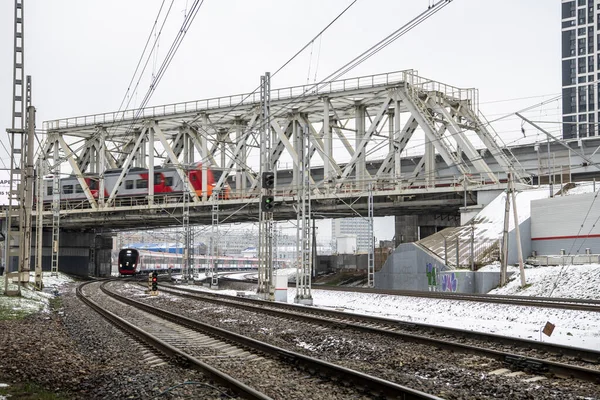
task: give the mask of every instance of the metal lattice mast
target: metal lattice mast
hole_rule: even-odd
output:
[[[190,251],[190,244],[191,236],[189,220],[189,208],[190,196],[188,184],[188,180],[189,174],[187,170],[184,173],[183,204],[182,216],[183,232],[183,264],[182,279],[184,282],[190,280],[190,267],[192,258]]]
[[[211,235],[210,241],[212,258],[211,263],[212,272],[211,277],[211,287],[218,286],[218,267],[217,263],[218,259],[219,237],[219,216],[218,214],[219,210],[219,206],[218,202],[219,194],[218,192],[213,192],[212,216]]]
[[[273,189],[264,188],[264,182],[261,191],[261,198],[259,210],[259,247],[258,252],[259,264],[258,279],[259,277],[257,292],[263,299],[267,300],[274,301],[273,262],[273,248],[272,244],[273,234],[273,213],[264,209],[263,198],[273,195]],[[261,128],[260,132],[261,136],[260,171],[261,180],[264,178],[264,172],[272,172],[271,159],[271,149],[272,145],[270,123],[270,73],[267,72],[264,76],[261,76]]]
[[[58,276],[59,242],[60,214],[60,168],[59,145],[58,141],[55,141],[54,146],[54,157],[53,159],[54,167],[51,172],[53,176],[52,191],[53,196],[52,209],[52,244],[51,267],[51,276]],[[93,249],[90,255],[92,262],[95,256],[95,249]]]
[[[368,287],[374,287],[374,249],[375,245],[374,240],[374,218],[373,214],[374,208],[372,184],[369,184],[368,210],[369,226],[369,233],[370,237],[369,242],[370,243],[368,255]]]
[[[37,186],[36,191],[37,195],[36,212],[36,254],[35,258],[36,262],[35,267],[35,285],[36,289],[41,290],[43,287],[43,266],[42,262],[43,252],[43,195],[41,195],[45,189],[43,183],[44,169],[45,165],[41,153],[37,163]]]
[[[21,160],[24,167],[24,175],[19,192],[21,197],[20,205],[19,232],[20,230],[19,241],[20,252],[19,263],[20,283],[28,283],[31,258],[32,232],[33,186],[34,167],[33,163],[34,155],[35,113],[35,108],[28,104],[27,111],[26,150],[25,158]],[[31,99],[31,80],[29,76],[27,78],[27,102],[30,103]]]
[[[301,145],[299,149],[300,177],[301,178],[297,201],[299,238],[299,263],[297,267],[296,292],[295,302],[301,304],[312,305],[313,301],[311,291],[311,271],[312,261],[310,241],[310,218],[311,214],[310,197],[310,151],[309,147],[308,126],[304,126],[300,133],[301,137],[300,139]]]
[[[6,224],[5,259],[5,293],[9,295],[8,288],[9,272],[19,268],[18,257],[20,256],[19,247],[22,243],[23,236],[22,225],[19,227],[19,231],[12,231],[13,221],[19,216],[19,212],[16,208],[23,197],[19,190],[23,188],[21,184],[22,172],[25,166],[26,138],[26,133],[24,129],[25,103],[24,98],[25,94],[24,65],[24,43],[23,0],[15,0],[14,27],[14,41],[12,115],[11,129],[7,129],[11,146],[10,163],[10,179],[8,199],[8,207]],[[10,294],[20,294],[20,285],[18,291]]]

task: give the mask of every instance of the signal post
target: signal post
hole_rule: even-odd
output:
[[[153,297],[158,295],[158,273],[155,271],[149,275],[149,287],[150,293]]]
[[[260,165],[261,173],[261,194],[259,206],[259,241],[258,254],[259,262],[257,295],[264,300],[275,301],[275,290],[273,276],[273,218],[275,175],[272,171],[271,158],[271,148],[272,142],[270,124],[270,74],[267,72],[265,76],[261,76],[261,150],[260,155],[261,161]]]

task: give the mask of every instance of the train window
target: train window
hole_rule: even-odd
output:
[[[140,189],[141,188],[148,188],[148,180],[146,179],[140,179],[136,180],[136,188]]]
[[[192,174],[190,174],[190,177],[192,181],[196,181],[197,180],[196,175]]]
[[[126,180],[125,183],[125,189],[133,189],[133,180]]]
[[[49,196],[53,195],[53,188],[52,186],[48,186],[47,189],[47,195]]]
[[[169,177],[165,177],[165,186],[173,186],[173,177],[171,176],[167,176]]]
[[[72,194],[73,192],[73,185],[64,185],[63,188],[63,193],[66,194]]]
[[[161,184],[162,179],[161,178],[161,173],[155,173],[154,176],[154,184],[156,185]]]
[[[75,189],[75,193],[83,193],[83,189],[80,184],[76,184]]]
[[[98,181],[96,180],[90,180],[88,184],[90,189],[93,190],[97,190],[98,188]]]

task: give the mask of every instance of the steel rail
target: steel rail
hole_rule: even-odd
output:
[[[435,292],[411,290],[394,290],[354,287],[347,287],[315,285],[313,283],[312,290],[327,290],[377,294],[383,294],[399,296],[415,297],[470,301],[514,305],[531,306],[547,308],[552,308],[585,311],[600,312],[600,300],[590,299],[557,298],[547,297],[516,296],[506,295],[457,293],[447,292]],[[233,282],[240,282],[240,280],[229,278],[222,279]],[[294,283],[290,282],[289,287],[295,287]],[[246,280],[243,282],[256,282],[253,280]]]
[[[373,376],[318,359],[275,346],[216,327],[161,309],[133,300],[110,291],[102,284],[101,288],[104,293],[122,302],[175,323],[231,343],[266,354],[301,368],[312,374],[316,374],[320,376],[327,376],[335,382],[341,382],[361,389],[370,394],[387,398],[407,400],[443,400],[439,397],[404,386]]]
[[[595,364],[600,364],[600,352],[583,348],[545,343],[531,340],[432,325],[407,322],[392,319],[359,314],[350,314],[346,312],[274,302],[248,298],[234,298],[230,296],[201,292],[189,289],[172,287],[182,293],[167,289],[163,285],[161,290],[178,296],[221,304],[225,302],[233,306],[250,311],[266,313],[280,317],[290,317],[289,313],[279,311],[273,308],[285,309],[305,315],[294,314],[293,317],[316,323],[334,325],[342,328],[347,327],[390,336],[400,337],[405,340],[429,345],[433,343],[438,346],[454,350],[469,351],[469,346],[444,340],[428,338],[414,334],[405,333],[368,325],[356,325],[346,321],[356,321],[361,324],[376,324],[381,326],[418,331],[430,331],[438,334],[458,336],[481,341],[521,347],[525,349],[532,348],[554,354],[569,356],[582,361]],[[600,371],[577,366],[501,352],[495,350],[473,347],[471,352],[475,351],[509,363],[519,359],[526,364],[531,360],[531,365],[540,364],[547,365],[548,371],[562,375],[575,376],[579,378],[593,382],[600,381]],[[327,320],[313,315],[323,316],[331,319]],[[249,303],[254,305],[243,304]]]
[[[106,319],[118,327],[138,340],[151,346],[167,356],[184,360],[193,367],[210,376],[218,382],[246,399],[265,400],[272,400],[272,398],[252,388],[211,366],[185,353],[154,336],[149,334],[118,316],[105,309],[87,297],[83,292],[83,287],[95,281],[90,281],[79,285],[76,290],[77,297],[83,302]],[[102,284],[106,284],[108,281]]]

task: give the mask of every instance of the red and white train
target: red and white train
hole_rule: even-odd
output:
[[[154,167],[154,196],[163,196],[184,193],[184,183],[175,167]],[[148,196],[149,170],[142,168],[131,168],[124,177],[117,193],[117,198]],[[60,201],[85,200],[86,196],[76,176],[69,176],[60,179]],[[202,185],[202,167],[198,162],[193,169],[188,170],[188,178],[198,196],[202,196],[204,189]],[[108,198],[112,192],[122,171],[121,169],[111,169],[104,172],[104,197]],[[215,185],[223,172],[207,167],[207,196],[211,196]],[[93,197],[97,199],[99,195],[99,179],[97,174],[86,174],[83,178],[88,186]],[[44,180],[43,202],[47,203],[53,201],[53,180]],[[229,186],[225,185],[220,197],[225,199],[229,198]]]
[[[183,259],[181,254],[160,252],[137,249],[126,248],[119,251],[118,260],[118,270],[120,275],[134,275],[140,273],[146,273],[152,271],[168,271],[169,269],[174,272],[181,271],[183,263]],[[216,259],[217,271],[248,270],[257,269],[259,260],[255,258],[236,257],[226,256],[218,256]],[[209,256],[203,255],[198,255],[193,257],[193,269],[203,271],[208,268],[209,264],[212,260]]]

